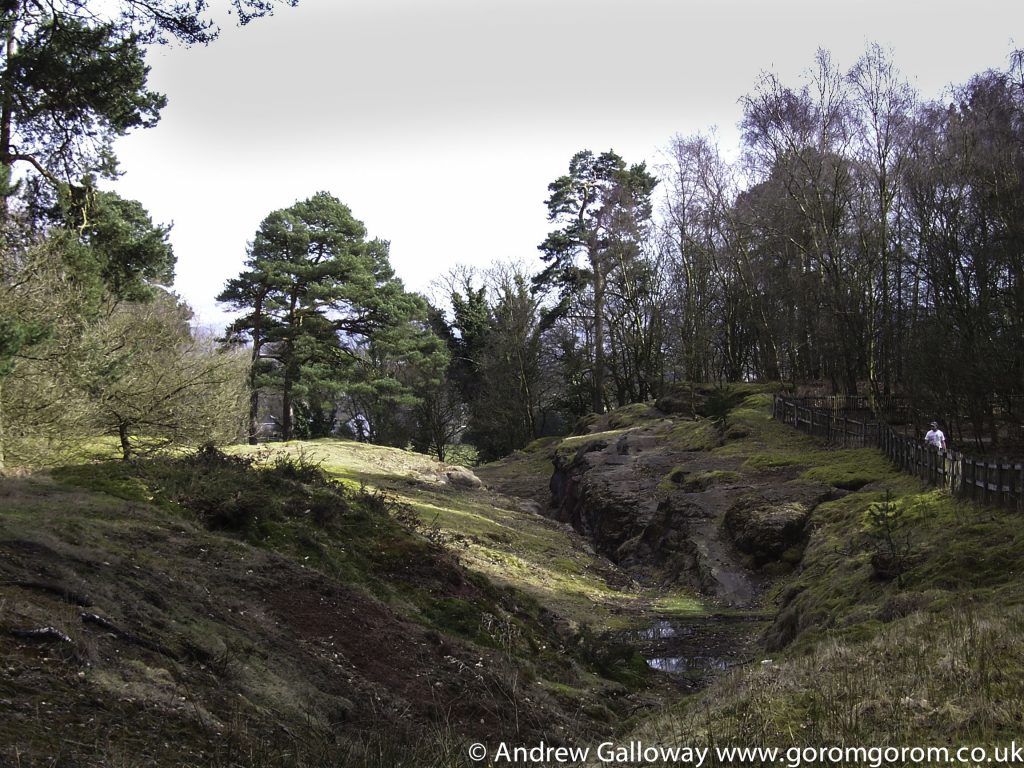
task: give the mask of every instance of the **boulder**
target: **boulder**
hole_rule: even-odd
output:
[[[784,561],[794,564],[800,560],[806,540],[806,523],[811,510],[803,501],[788,501],[773,503],[752,503],[748,500],[741,500],[726,512],[723,525],[736,547],[742,552],[751,556],[756,567],[775,561]]]
[[[445,470],[445,477],[448,483],[457,487],[471,489],[480,489],[483,485],[482,481],[469,469],[462,467],[451,467]]]

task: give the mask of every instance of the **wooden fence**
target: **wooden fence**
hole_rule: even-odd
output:
[[[864,395],[820,395],[808,396],[778,395],[788,402],[795,403],[803,407],[827,412],[840,418],[858,416],[867,420],[881,420],[890,424],[904,424],[911,423],[919,418],[919,414],[909,401],[901,397],[889,395],[881,395],[872,398]]]
[[[998,504],[1024,511],[1024,460],[975,458],[954,450],[940,451],[925,445],[923,441],[897,434],[893,428],[875,419],[863,420],[849,417],[840,409],[826,409],[815,407],[814,399],[798,400],[776,395],[773,404],[773,417],[804,432],[821,438],[834,445],[845,447],[871,447],[881,449],[897,467],[935,486],[946,487],[954,494],[988,504]]]

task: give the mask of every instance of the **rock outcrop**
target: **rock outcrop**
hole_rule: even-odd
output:
[[[709,420],[673,417],[651,408],[651,417],[635,426],[592,433],[567,439],[554,455],[555,470],[550,485],[553,500],[547,513],[571,525],[593,543],[594,548],[647,584],[687,583],[725,605],[741,607],[753,604],[765,577],[794,568],[802,555],[808,517],[816,505],[829,496],[830,488],[816,484],[784,482],[742,470],[742,459],[711,452],[731,437]]]
[[[767,568],[771,571],[784,570],[799,563],[808,537],[807,523],[813,509],[823,502],[836,497],[833,489],[811,483],[801,484],[787,484],[781,487],[760,487],[739,497],[726,511],[723,518],[723,528],[737,549],[748,557],[747,566],[758,569]]]

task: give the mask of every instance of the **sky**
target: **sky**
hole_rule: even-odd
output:
[[[630,164],[644,160],[653,168],[674,136],[716,130],[724,150],[739,147],[740,98],[753,91],[762,72],[775,72],[786,85],[798,86],[820,47],[844,70],[853,65],[869,43],[880,43],[923,98],[940,98],[946,88],[988,68],[1003,68],[1014,47],[1024,47],[1024,3],[1019,0],[570,0],[302,0],[239,29],[226,18],[221,36],[207,47],[162,46],[149,50],[150,87],[169,97],[158,126],[123,137],[115,147],[123,174],[113,186],[123,196],[141,201],[158,223],[173,224],[170,239],[178,259],[175,289],[194,309],[199,323],[219,330],[231,317],[213,298],[243,267],[247,246],[265,215],[326,190],[348,205],[373,236],[391,241],[391,264],[410,290],[428,293],[432,282],[459,263],[485,268],[495,260],[513,259],[540,266],[537,247],[549,230],[544,203],[548,184],[567,171],[570,158],[581,149],[616,151]]]

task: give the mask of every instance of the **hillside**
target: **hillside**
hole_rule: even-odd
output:
[[[1019,732],[1024,661],[1019,515],[956,502],[897,473],[872,450],[834,450],[771,420],[766,391],[743,388],[670,398],[604,415],[570,438],[542,440],[501,462],[471,472],[407,452],[339,441],[317,441],[135,462],[100,462],[3,479],[0,489],[0,650],[0,737],[5,761],[16,765],[179,766],[464,765],[467,742],[590,746],[607,739],[668,745],[1003,744]]]
[[[623,715],[644,703],[634,695],[645,675],[644,661],[579,631],[583,604],[605,606],[607,615],[638,597],[614,589],[615,571],[587,552],[563,527],[515,509],[515,502],[475,488],[473,475],[403,452],[352,444],[323,443],[261,452],[261,464],[208,450],[186,458],[67,467],[47,474],[3,478],[0,526],[0,645],[5,661],[0,693],[0,736],[4,760],[19,765],[276,765],[394,764],[397,754],[432,765],[464,738],[561,740],[604,732]],[[332,459],[340,484],[322,471],[310,454]],[[458,535],[438,527],[439,522],[458,526]],[[404,486],[401,497],[383,487]]]
[[[771,618],[757,640],[760,650],[703,690],[627,730],[619,738],[672,746],[718,745],[826,748],[834,745],[971,746],[1004,748],[1019,736],[1024,705],[1024,609],[1024,546],[1019,513],[962,502],[897,472],[873,449],[835,450],[770,419],[770,396],[735,389],[723,393],[706,390],[701,408],[709,418],[690,420],[665,413],[687,409],[683,402],[662,402],[662,410],[639,406],[602,418],[586,434],[563,442],[554,452],[556,512],[590,535],[596,546],[632,572],[699,586],[709,599],[759,607]]]

